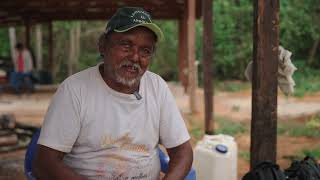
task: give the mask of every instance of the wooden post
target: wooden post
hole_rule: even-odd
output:
[[[81,42],[81,23],[80,21],[76,23],[75,34],[75,44],[76,46],[75,51],[76,49],[75,54],[75,59],[74,68],[74,72],[77,72],[78,70],[78,65],[80,56]]]
[[[276,162],[277,132],[277,85],[278,57],[279,33],[279,0],[254,0],[254,18],[253,41],[253,60],[252,109],[251,136],[251,170],[258,162],[269,160],[267,161]]]
[[[27,47],[30,51],[31,45],[31,37],[30,39],[31,35],[31,27],[30,22],[31,21],[27,20],[24,22],[26,23],[25,26],[25,40],[26,38],[25,47]]]
[[[49,45],[48,50],[48,69],[51,75],[53,75],[53,32],[52,21],[49,21],[48,26],[48,47]]]
[[[9,27],[9,31],[10,47],[10,51],[11,55],[12,63],[15,64],[14,59],[15,53],[16,37],[16,32],[14,27]]]
[[[188,48],[188,72],[189,76],[188,89],[189,98],[190,110],[192,114],[198,113],[197,112],[196,93],[196,81],[195,76],[196,78],[196,72],[195,67],[196,69],[195,60],[195,0],[188,0],[188,6],[187,4],[188,10],[188,27],[187,34],[188,38],[187,42]]]
[[[77,71],[78,60],[80,55],[80,42],[81,26],[80,22],[75,22],[73,26],[69,31],[69,38],[70,36],[69,45],[70,49],[69,50],[68,71],[68,74],[69,76],[73,74]]]
[[[37,66],[36,66],[38,71],[41,70],[42,70],[42,63],[43,65],[42,60],[42,33],[41,26],[42,25],[38,24],[36,26],[36,58]]]
[[[68,68],[68,74],[69,76],[73,74],[74,72],[74,67],[73,69],[75,58],[75,29],[73,26],[69,31],[69,35],[70,39],[69,40],[69,51]]]
[[[187,38],[187,19],[184,15],[182,19],[179,19],[179,52],[178,56],[179,62],[179,79],[182,84],[184,88],[184,91],[187,92],[188,86],[188,72],[187,74],[188,69],[187,52],[187,44],[186,46]]]
[[[204,82],[204,91],[205,113],[205,133],[208,134],[212,134],[214,133],[213,112],[213,87],[212,83],[213,75],[212,71],[213,51],[213,16],[212,8],[213,0],[203,0],[202,6],[203,14],[203,60]]]

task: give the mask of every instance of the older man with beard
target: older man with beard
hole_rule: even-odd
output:
[[[169,170],[164,179],[181,180],[186,176],[192,164],[192,149],[189,141],[190,137],[173,97],[165,81],[159,76],[149,71],[148,68],[154,54],[157,42],[163,38],[162,32],[158,26],[152,22],[150,14],[141,8],[133,7],[125,7],[119,9],[108,22],[106,29],[99,39],[99,50],[104,62],[67,78],[60,86],[53,98],[45,117],[38,144],[38,151],[36,155],[33,173],[39,179],[132,179],[143,179],[154,180],[159,179],[160,165],[157,149],[158,144],[162,144],[167,149],[170,159]]]

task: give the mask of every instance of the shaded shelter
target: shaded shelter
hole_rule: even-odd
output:
[[[199,18],[202,14],[201,9],[203,0],[112,0],[108,1],[104,0],[49,0],[45,1],[41,0],[2,0],[0,3],[0,26],[26,25],[26,44],[30,47],[30,26],[39,23],[49,23],[49,72],[52,68],[54,61],[52,57],[53,51],[52,43],[54,40],[52,36],[52,21],[61,20],[104,20],[112,15],[119,7],[126,6],[142,6],[153,15],[154,19],[179,20],[179,40],[179,79],[185,87],[195,86],[194,69],[190,70],[195,60],[189,57],[195,57],[194,53],[194,28],[194,19]],[[251,150],[252,160],[251,165],[255,165],[258,161],[267,160],[275,161],[276,151],[276,129],[277,115],[276,111],[277,107],[277,82],[275,77],[277,68],[277,57],[279,41],[279,0],[266,0],[264,1],[254,0],[254,25],[253,52],[254,68],[253,91],[252,132],[251,136],[253,144]],[[206,67],[205,75],[206,103],[212,103],[212,87],[210,79],[213,75]],[[204,54],[206,59],[205,66],[210,68],[210,61],[213,60],[213,49],[208,48]],[[209,104],[209,108],[206,108],[206,124],[211,127],[212,115],[212,104]],[[204,20],[205,25],[210,20],[211,13],[209,12]],[[211,7],[212,0],[206,0],[204,7]],[[204,44],[207,48],[211,42],[212,35],[208,35],[209,41]],[[207,133],[214,131],[209,127]],[[212,8],[206,8],[206,11],[212,11]],[[189,92],[189,94],[194,94],[194,92]],[[195,112],[192,108],[190,112]],[[190,100],[192,103],[195,99]],[[267,146],[269,150],[266,151]]]
[[[100,0],[67,0],[63,1],[57,0],[51,0],[47,1],[39,0],[32,0],[28,1],[24,0],[3,0],[0,4],[0,26],[5,26],[24,25],[26,29],[26,45],[30,47],[30,26],[39,23],[49,23],[49,47],[49,70],[53,67],[50,64],[54,63],[52,57],[52,45],[50,45],[53,40],[50,25],[52,21],[63,20],[105,20],[113,14],[119,7],[126,6],[143,6],[148,11],[152,13],[154,19],[173,20],[179,20],[179,63],[182,69],[188,68],[187,67],[187,46],[182,45],[187,43],[187,32],[191,30],[187,28],[188,17],[188,8],[195,10],[194,18],[199,18],[201,15],[201,1],[175,0],[139,0],[135,1],[131,0],[121,0],[123,1],[115,0],[110,1]],[[183,69],[181,71],[179,76],[186,88],[187,83],[187,73],[183,74]],[[187,5],[194,1],[194,5],[192,7]]]

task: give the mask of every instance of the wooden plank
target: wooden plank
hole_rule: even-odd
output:
[[[252,107],[251,138],[251,169],[259,162],[269,160],[267,161],[276,162],[277,132],[277,81],[278,59],[279,31],[279,0],[254,0],[254,18],[253,41],[253,60]]]
[[[16,134],[8,134],[10,135],[0,136],[0,147],[3,146],[13,145],[18,143],[18,138]]]
[[[214,133],[213,112],[213,83],[212,85],[213,77],[212,69],[213,53],[213,17],[212,8],[213,0],[202,0],[203,2],[203,60],[204,82],[204,91],[205,113],[205,133],[208,134],[212,134]]]

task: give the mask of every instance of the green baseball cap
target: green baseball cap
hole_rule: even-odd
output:
[[[109,21],[106,28],[105,33],[106,34],[113,31],[116,32],[125,32],[133,28],[140,26],[146,27],[147,28],[154,32],[157,37],[157,40],[163,40],[164,36],[162,31],[161,30],[157,25],[152,22],[152,18],[150,14],[142,8],[138,7],[121,7],[123,8],[119,8]]]

